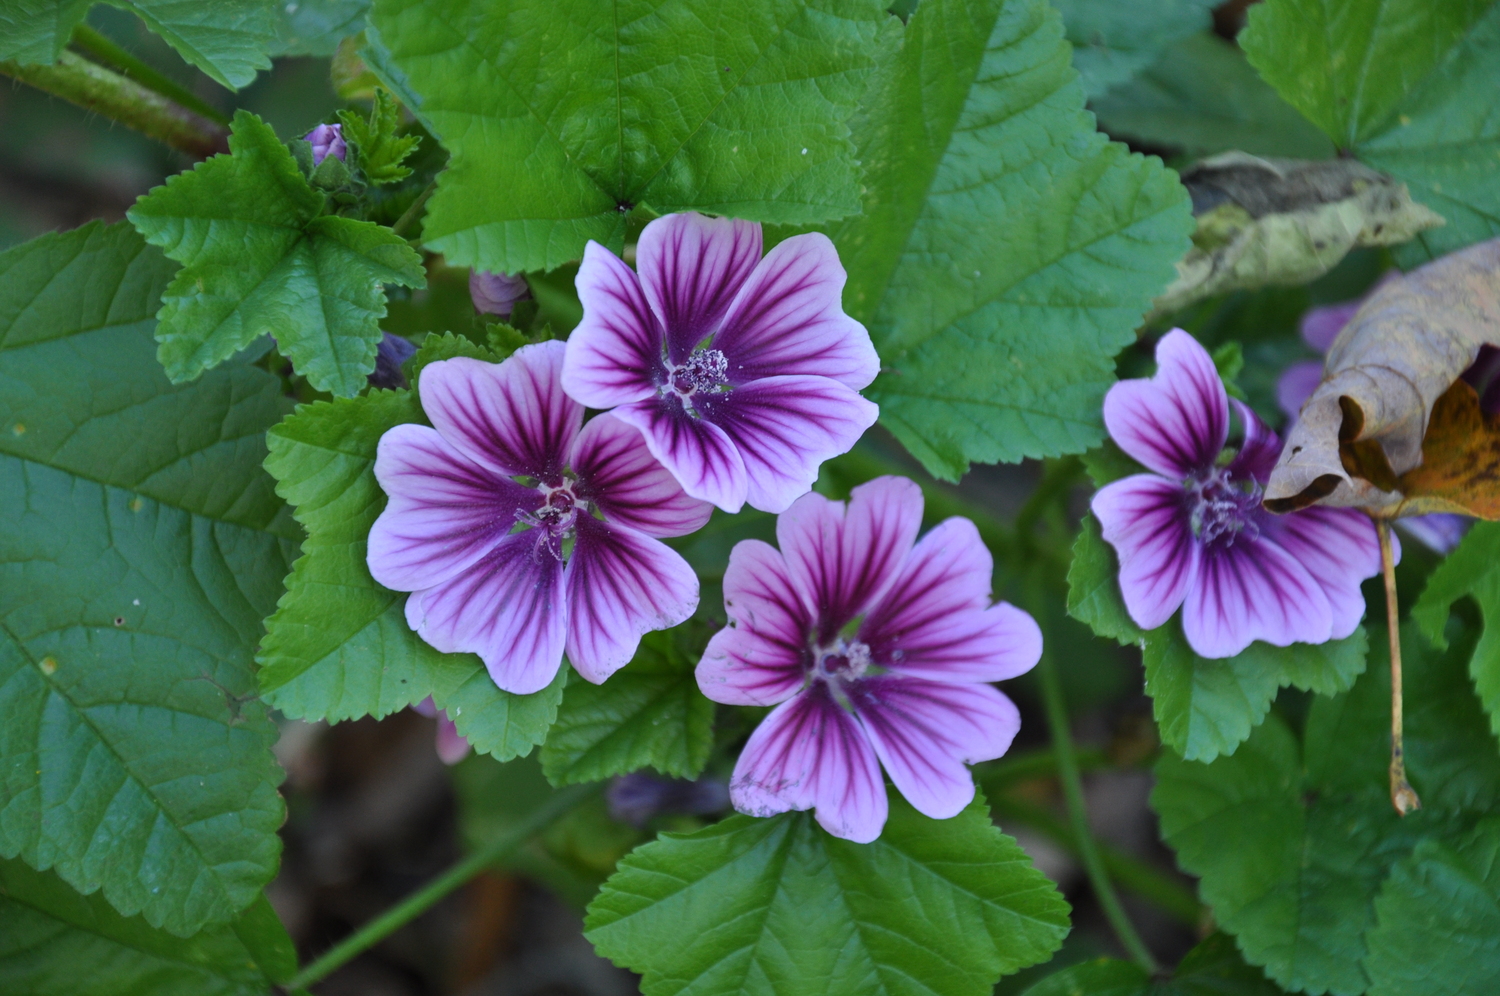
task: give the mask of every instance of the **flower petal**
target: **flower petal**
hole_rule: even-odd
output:
[[[906,559],[895,582],[868,614],[859,631],[859,639],[869,645],[874,662],[897,673],[939,682],[988,682],[1008,679],[1030,670],[1040,658],[1043,636],[1033,617],[1006,603],[989,606],[993,562],[972,521],[952,517],[928,532]]]
[[[1433,551],[1442,555],[1448,555],[1458,544],[1475,521],[1466,516],[1450,513],[1430,513],[1425,515],[1408,517],[1397,520],[1396,525],[1406,531],[1408,535]]]
[[[1281,516],[1267,515],[1262,522],[1262,537],[1273,541],[1301,565],[1322,589],[1330,605],[1332,615],[1331,638],[1341,639],[1352,634],[1364,615],[1366,607],[1360,584],[1365,579],[1379,574],[1382,569],[1375,524],[1366,515],[1354,509],[1313,506]]]
[[[568,462],[579,478],[574,488],[578,498],[596,503],[609,521],[620,523],[655,537],[681,536],[698,530],[711,518],[712,504],[688,496],[674,477],[652,454],[640,430],[606,413],[587,422],[577,439]]]
[[[783,702],[801,688],[810,665],[807,639],[812,621],[804,597],[792,580],[782,553],[758,539],[738,542],[731,553],[723,582],[724,602],[728,625],[712,637],[696,670],[698,685],[708,699],[728,704],[766,706]]]
[[[1315,360],[1295,362],[1285,370],[1277,381],[1276,394],[1278,405],[1290,420],[1294,421],[1299,417],[1302,406],[1315,390],[1321,381],[1323,373],[1323,362]]]
[[[879,758],[896,787],[918,811],[938,820],[958,815],[974,798],[974,782],[965,763],[999,758],[1007,751],[1020,728],[1020,713],[1012,701],[990,685],[933,683],[888,675],[855,683],[848,689],[855,711]]]
[[[459,733],[455,724],[444,712],[438,712],[437,717],[437,726],[435,742],[436,752],[445,765],[453,766],[468,756],[472,745]]]
[[[601,410],[647,398],[655,393],[658,381],[666,376],[663,355],[665,333],[647,301],[636,273],[598,242],[588,242],[575,282],[584,316],[568,337],[561,381],[567,393],[582,404]]]
[[[721,394],[695,395],[694,402],[704,419],[723,430],[741,455],[748,480],[747,501],[754,508],[779,514],[810,489],[823,461],[847,452],[878,417],[878,407],[846,386],[828,378],[811,376],[776,376],[754,381]]]
[[[847,276],[832,242],[819,232],[791,237],[772,249],[745,282],[712,345],[729,359],[729,381],[738,384],[768,376],[798,374],[826,376],[858,391],[871,384],[881,364],[865,327],[844,313],[841,298]]]
[[[643,229],[637,247],[638,269],[647,300],[666,330],[671,363],[681,364],[698,344],[717,331],[724,316],[745,281],[762,257],[762,235],[760,223],[724,218],[710,218],[695,212],[682,212],[655,219]]]
[[[1161,338],[1156,351],[1158,370],[1153,378],[1120,381],[1109,389],[1102,408],[1109,434],[1123,450],[1148,468],[1169,477],[1180,478],[1194,469],[1211,466],[1224,446],[1228,427],[1227,395],[1210,356],[1196,340],[1178,328]]]
[[[1238,451],[1228,467],[1231,477],[1237,479],[1250,478],[1263,485],[1268,479],[1281,451],[1281,442],[1275,432],[1270,429],[1248,405],[1236,399],[1231,400],[1243,427],[1244,437]]]
[[[1191,530],[1183,487],[1176,483],[1147,473],[1118,480],[1098,490],[1090,505],[1102,528],[1103,538],[1115,548],[1121,565],[1119,576],[1121,592],[1131,618],[1143,629],[1153,629],[1165,623],[1182,603],[1198,574],[1202,550]]]
[[[405,423],[392,428],[380,438],[375,465],[376,479],[391,498],[369,532],[367,560],[372,576],[385,587],[400,591],[417,591],[445,581],[476,562],[507,536],[520,514],[536,510],[544,499],[538,491],[492,473],[462,456],[430,427]]]
[[[558,379],[565,349],[562,342],[551,341],[524,346],[500,364],[488,363],[469,358],[458,358],[430,363],[419,374],[418,391],[423,410],[444,439],[467,458],[496,473],[508,476],[530,476],[549,483],[559,483],[566,455],[581,427],[583,407],[564,393]]]
[[[681,555],[656,540],[621,525],[601,521],[581,514],[576,520],[575,543],[567,565],[564,582],[568,601],[568,630],[566,648],[569,660],[581,676],[597,685],[631,660],[644,633],[675,626],[690,617],[699,603],[699,579]]]
[[[442,584],[414,593],[406,603],[407,622],[429,644],[443,653],[468,652],[479,654],[493,680],[502,690],[515,694],[530,694],[547,686],[555,676],[563,655],[567,609],[563,596],[562,563],[547,550],[547,538],[534,529],[511,535],[471,567]]]
[[[1301,564],[1270,538],[1248,539],[1243,532],[1234,544],[1204,547],[1199,572],[1184,602],[1183,629],[1189,644],[1197,654],[1208,659],[1234,656],[1258,639],[1278,647],[1297,642],[1320,644],[1331,638],[1333,615],[1322,588]]]
[[[885,476],[854,488],[847,503],[835,502],[813,492],[802,496],[777,521],[777,538],[791,578],[811,610],[818,644],[828,645],[849,622],[879,600],[898,575],[920,527],[923,504],[920,488],[908,478]]]
[[[690,497],[710,502],[730,513],[738,512],[745,502],[749,484],[744,462],[738,449],[724,431],[707,420],[690,415],[675,394],[618,407],[610,414],[641,431],[651,454],[671,473]]]
[[[888,803],[876,756],[859,722],[833,700],[824,682],[817,682],[775,709],[751,735],[737,762],[729,789],[735,809],[759,818],[787,811],[816,808],[816,819],[830,834],[864,844],[877,839],[888,815]]]
[[[1354,300],[1311,308],[1303,314],[1300,324],[1301,337],[1307,345],[1321,353],[1326,353],[1344,327],[1364,303],[1365,297]]]

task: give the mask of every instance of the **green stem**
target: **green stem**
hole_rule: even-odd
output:
[[[557,792],[541,806],[481,849],[475,851],[430,883],[360,929],[303,969],[283,986],[290,992],[303,989],[325,977],[415,918],[476,875],[521,846],[598,790],[599,785],[565,787]]]
[[[1078,851],[1097,899],[1122,946],[1136,963],[1153,975],[1159,970],[1158,964],[1133,927],[1120,902],[1096,843],[1089,830],[1078,763],[1071,737],[1066,703],[1056,663],[1045,649],[1037,668],[1042,686],[1047,718],[1057,762],[1057,768]]]
[[[70,41],[79,50],[99,61],[118,70],[128,78],[211,121],[227,126],[230,118],[184,87],[133,55],[110,39],[85,23],[80,23],[73,31]]]
[[[1038,749],[973,766],[974,777],[988,795],[998,794],[1018,782],[1039,778],[1051,778],[1057,775],[1058,765],[1056,752],[1049,749]],[[1075,757],[1081,771],[1093,771],[1112,767],[1104,751],[1084,749],[1076,752]]]
[[[65,49],[53,65],[23,65],[12,62],[0,62],[0,73],[9,76],[126,125],[170,146],[199,157],[227,151],[227,132],[222,126],[125,77]]]
[[[400,235],[417,220],[424,206],[435,190],[437,180],[433,179],[392,226],[393,234]]]

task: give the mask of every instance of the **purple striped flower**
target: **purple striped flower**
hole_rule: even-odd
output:
[[[936,819],[955,816],[973,799],[974,787],[965,763],[997,758],[1008,749],[1021,724],[1015,704],[988,683],[1017,676],[1033,667],[1041,655],[1042,634],[1031,616],[1007,603],[990,604],[992,558],[969,519],[949,518],[916,542],[923,506],[920,489],[905,478],[884,477],[855,488],[847,505],[811,493],[799,499],[776,522],[779,550],[754,539],[735,545],[723,583],[728,626],[712,638],[697,669],[698,685],[711,700],[738,705],[777,706],[751,736],[735,767],[729,790],[736,809],[757,816],[814,808],[819,824],[836,836],[867,843],[878,836],[888,815],[881,766],[916,809]]]
[[[874,380],[880,365],[865,328],[843,313],[840,301],[846,276],[832,243],[820,233],[797,236],[780,243],[763,258],[760,224],[683,212],[661,218],[645,227],[638,244],[639,276],[600,244],[589,242],[576,282],[585,315],[569,339],[562,381],[570,396],[591,408],[606,409],[644,433],[652,452],[693,495],[733,513],[745,505],[780,513],[811,487],[822,461],[846,452],[876,419],[879,409],[856,393]]]
[[[412,593],[406,604],[406,619],[425,641],[440,651],[477,653],[500,689],[519,694],[535,692],[553,680],[565,649],[576,671],[598,684],[633,657],[641,634],[683,622],[697,607],[699,582],[686,562],[656,538],[691,533],[706,522],[712,507],[688,496],[651,455],[637,430],[606,414],[582,425],[583,407],[563,394],[559,380],[564,344],[548,342],[523,347],[500,365],[462,358],[431,363],[422,370],[419,389],[423,408],[433,427],[405,423],[386,432],[379,443],[374,474],[390,500],[369,535],[368,562],[373,577],[388,588]]]
[[[1278,646],[1341,639],[1353,633],[1365,611],[1359,582],[1381,571],[1374,523],[1357,510],[1316,506],[1278,517],[1261,508],[1261,493],[1280,450],[1280,442],[1247,405],[1232,401],[1244,426],[1244,443],[1228,463],[1220,459],[1228,437],[1230,401],[1209,354],[1187,332],[1172,330],[1158,343],[1154,378],[1121,381],[1111,388],[1104,402],[1104,421],[1116,444],[1151,471],[1110,483],[1095,495],[1091,508],[1119,556],[1121,592],[1132,619],[1145,630],[1162,626],[1181,605],[1183,630],[1194,651],[1204,658],[1229,658],[1257,639]]]

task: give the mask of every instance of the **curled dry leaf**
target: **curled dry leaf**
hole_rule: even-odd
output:
[[[1335,266],[1352,248],[1400,244],[1422,231],[1445,224],[1441,216],[1411,199],[1406,185],[1350,159],[1311,161],[1261,158],[1241,152],[1229,152],[1203,161],[1183,172],[1182,179],[1191,194],[1197,223],[1193,247],[1177,265],[1178,277],[1154,303],[1154,314],[1165,314],[1208,297],[1236,289],[1301,284],[1316,278]]]
[[[1327,355],[1323,381],[1305,403],[1266,488],[1264,505],[1273,512],[1284,512],[1314,504],[1362,508],[1382,519],[1437,511],[1460,512],[1488,519],[1500,518],[1500,418],[1482,411],[1476,390],[1462,379],[1485,345],[1500,345],[1500,238],[1453,253],[1378,288],[1340,334]]]

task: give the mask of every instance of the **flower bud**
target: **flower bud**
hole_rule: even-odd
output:
[[[469,288],[475,309],[482,314],[492,314],[506,318],[511,314],[514,304],[528,293],[528,286],[522,277],[483,271],[470,271]]]
[[[709,815],[727,809],[730,804],[728,785],[723,779],[707,776],[694,780],[664,778],[645,771],[640,771],[615,778],[605,794],[611,817],[618,822],[643,827],[656,815],[671,814]]]
[[[416,347],[406,339],[385,332],[378,346],[376,365],[374,371],[366,378],[372,387],[390,389],[406,388],[408,384],[401,365],[416,352]]]
[[[330,155],[341,161],[345,161],[347,149],[342,133],[342,126],[338,124],[321,124],[303,137],[312,145],[314,166],[321,164],[324,159]]]

